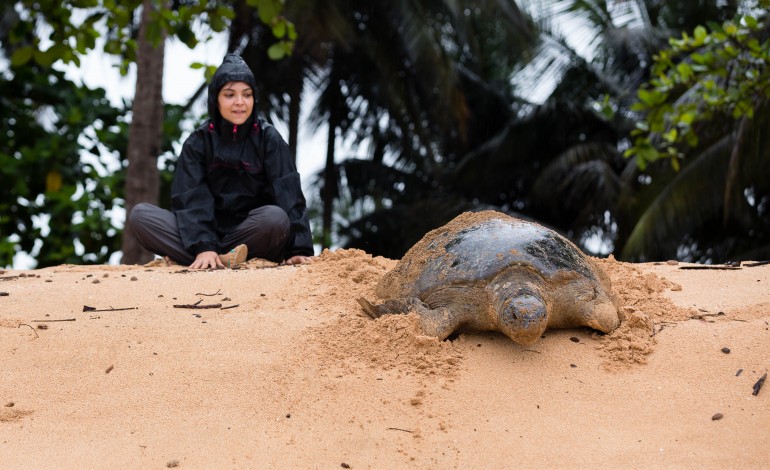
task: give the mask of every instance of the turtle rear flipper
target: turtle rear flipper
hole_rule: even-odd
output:
[[[384,315],[391,314],[406,314],[413,310],[418,311],[425,308],[424,304],[417,299],[389,299],[380,304],[376,305],[373,304],[363,297],[356,299],[367,315],[373,319],[376,319]]]
[[[362,297],[356,299],[366,314],[373,319],[379,318],[383,313],[374,305],[366,299]]]
[[[406,314],[413,312],[419,316],[420,324],[424,334],[430,336],[434,336],[443,341],[452,334],[457,329],[460,324],[460,319],[457,315],[453,315],[449,309],[441,307],[442,308],[431,309],[420,300],[415,298],[411,298],[389,299],[380,304],[375,305],[362,297],[357,300],[367,315],[373,319],[377,319],[384,315],[395,314]]]

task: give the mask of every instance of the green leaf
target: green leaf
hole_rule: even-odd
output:
[[[177,36],[188,48],[193,49],[197,45],[198,41],[196,36],[192,30],[188,25],[181,25],[176,33]]]
[[[637,94],[640,101],[646,105],[651,106],[655,105],[660,101],[659,94],[657,91],[640,88]]]
[[[695,116],[695,114],[688,112],[683,112],[679,117],[678,123],[677,123],[679,127],[685,128],[689,128],[692,124],[694,120]]]
[[[269,25],[273,23],[280,13],[280,2],[273,0],[259,0],[256,7],[258,10],[260,20],[264,23]]]
[[[695,45],[698,46],[702,45],[705,41],[708,35],[707,30],[702,26],[697,26],[694,31],[694,33]]]
[[[272,29],[272,32],[275,38],[282,38],[286,35],[287,29],[286,21],[284,20],[280,20],[275,23],[275,24]]]
[[[283,58],[287,55],[285,46],[283,42],[278,42],[269,47],[267,52],[270,59],[273,60],[279,60]]]
[[[52,53],[50,48],[46,51],[34,50],[34,56],[35,62],[37,62],[41,67],[45,68],[49,68],[58,58],[54,53]]]
[[[31,46],[25,46],[15,50],[11,58],[11,65],[15,67],[19,67],[28,63],[33,56],[35,49]]]
[[[678,132],[676,128],[672,128],[669,132],[664,133],[662,136],[666,141],[672,143],[676,142],[676,141],[678,137]]]
[[[287,21],[288,29],[288,36],[289,40],[294,41],[296,41],[297,37],[298,37],[294,23]]]
[[[204,71],[204,76],[207,81],[211,81],[217,69],[217,66],[211,65],[212,66],[207,66]]]
[[[681,62],[681,63],[677,65],[677,71],[680,76],[683,83],[689,82],[694,75],[692,69],[689,64],[685,62]]]

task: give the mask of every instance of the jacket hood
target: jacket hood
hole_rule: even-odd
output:
[[[213,76],[208,88],[208,110],[210,118],[218,129],[222,123],[222,118],[219,112],[217,100],[218,94],[222,87],[229,82],[234,81],[246,82],[252,89],[256,97],[257,90],[255,78],[251,70],[243,59],[239,55],[233,54],[227,54],[219,67]],[[255,120],[257,107],[255,103],[251,118]]]

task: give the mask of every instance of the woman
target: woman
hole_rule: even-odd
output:
[[[228,54],[214,75],[208,89],[209,120],[190,135],[184,144],[176,167],[171,194],[172,212],[147,203],[136,204],[129,215],[129,226],[141,244],[148,250],[194,269],[231,267],[250,258],[257,257],[290,264],[309,262],[313,254],[312,240],[304,196],[301,189],[300,178],[285,142],[276,129],[255,114],[255,99],[256,81],[247,64],[236,54]]]

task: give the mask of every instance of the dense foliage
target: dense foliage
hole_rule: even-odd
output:
[[[770,133],[770,20],[768,13],[769,1],[762,0],[751,8],[747,6],[734,17],[722,22],[712,22],[669,40],[670,47],[663,49],[656,55],[650,80],[639,89],[637,103],[631,108],[644,114],[632,132],[635,144],[624,153],[635,161],[642,173],[654,173],[655,181],[639,193],[650,203],[637,205],[638,219],[620,255],[632,259],[681,258],[694,260],[761,259],[770,257]]]
[[[139,0],[116,2],[109,0],[23,1],[0,6],[0,121],[4,134],[0,144],[0,266],[10,265],[20,250],[34,256],[39,267],[65,263],[105,263],[121,246],[122,211],[124,207],[126,153],[131,104],[111,105],[102,89],[91,89],[67,79],[60,66],[64,64],[79,66],[81,56],[96,50],[118,57],[119,68],[124,75],[136,60]],[[194,26],[205,24],[211,32],[222,31],[234,15],[227,2],[157,2],[159,7],[148,24],[148,38],[156,42],[169,33],[190,47],[208,38],[192,31],[207,31]],[[277,38],[270,56],[280,58],[290,52],[296,35],[291,22],[279,15],[282,7],[278,0],[248,0],[251,6],[260,8],[260,17],[269,22]],[[158,104],[164,107],[163,141],[160,150],[164,154],[172,151],[172,144],[180,140],[183,107]],[[167,186],[170,177],[167,173],[161,177]]]
[[[228,50],[240,52],[257,73],[259,110],[288,124],[290,148],[295,152],[302,108],[311,107],[311,126],[328,128],[327,162],[310,195],[317,241],[322,245],[360,247],[373,254],[398,258],[426,232],[466,209],[493,208],[537,220],[563,232],[593,255],[613,253],[626,260],[678,259],[705,262],[770,257],[770,159],[768,155],[768,1],[546,0],[517,3],[512,0],[386,2],[239,0],[232,2],[173,2],[159,12],[156,25],[190,44],[207,38],[193,34],[192,23],[203,18],[213,31],[229,28]],[[3,6],[2,54],[9,60],[0,77],[0,121],[8,138],[0,143],[3,183],[0,192],[0,264],[8,264],[18,248],[34,254],[41,266],[64,262],[103,262],[120,244],[108,213],[121,205],[123,168],[108,171],[105,156],[124,162],[127,123],[125,110],[111,107],[102,92],[70,83],[50,66],[58,61],[73,61],[105,39],[104,50],[122,57],[124,69],[132,63],[137,2],[69,1],[62,3],[22,1],[12,10]],[[178,136],[173,120],[167,124],[165,151]],[[167,118],[184,119],[179,108],[167,110]],[[86,12],[76,19],[67,6]],[[72,238],[84,247],[75,251]]]
[[[101,163],[101,154],[119,150],[126,144],[120,129],[125,125],[119,120],[123,112],[110,106],[103,90],[93,90],[66,80],[61,72],[40,73],[33,68],[15,70],[12,79],[0,79],[0,124],[4,135],[0,142],[0,164],[3,180],[0,191],[0,265],[10,265],[18,247],[29,253],[35,253],[40,266],[83,261],[104,262],[119,244],[120,233],[112,224],[109,215],[119,194],[119,174],[108,174]],[[81,244],[84,248],[76,254],[74,242]],[[83,158],[88,151],[93,158]]]

